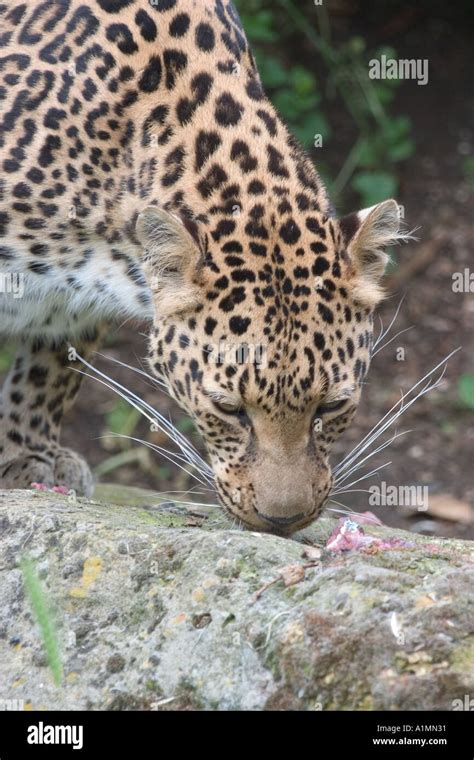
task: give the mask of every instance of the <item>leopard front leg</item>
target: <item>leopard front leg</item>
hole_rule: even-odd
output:
[[[0,488],[29,488],[34,481],[50,487],[57,485],[73,489],[79,494],[90,496],[93,489],[93,479],[88,466],[82,457],[69,449],[62,448],[59,443],[60,428],[63,416],[75,401],[83,376],[74,370],[82,367],[74,352],[88,359],[99,342],[99,330],[81,336],[81,340],[50,343],[40,340],[25,341],[19,350],[2,390],[2,405],[0,409]]]

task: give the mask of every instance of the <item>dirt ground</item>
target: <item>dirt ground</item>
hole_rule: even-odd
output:
[[[400,168],[401,190],[398,200],[405,208],[407,227],[419,227],[419,241],[397,249],[391,292],[379,313],[387,326],[402,296],[404,300],[390,337],[410,327],[375,357],[356,422],[337,445],[333,461],[338,462],[378,421],[400,397],[456,347],[463,348],[450,360],[441,386],[407,410],[396,430],[412,430],[368,462],[367,470],[391,462],[381,473],[353,488],[366,488],[383,480],[389,485],[428,486],[433,503],[446,505],[448,497],[459,500],[462,520],[450,519],[455,513],[444,508],[442,517],[410,509],[369,506],[367,493],[348,493],[337,498],[351,510],[371,509],[387,524],[436,535],[474,538],[474,525],[469,519],[468,505],[474,508],[473,458],[474,444],[474,413],[459,402],[457,384],[462,373],[474,372],[474,298],[472,293],[453,293],[452,274],[473,266],[473,188],[463,174],[462,161],[472,152],[474,95],[467,65],[471,59],[472,41],[458,26],[421,17],[391,29],[390,24],[370,30],[376,40],[393,44],[401,57],[430,59],[430,85],[418,86],[412,81],[399,87],[397,107],[412,118],[417,153]],[[166,461],[138,444],[119,442],[107,436],[112,420],[134,437],[164,445],[164,440],[142,420],[135,427],[133,418],[117,406],[117,396],[96,382],[86,379],[77,404],[64,429],[63,442],[84,454],[103,480],[167,491],[187,490],[192,483]],[[136,374],[102,358],[97,366],[163,412],[171,412],[174,422],[199,445],[199,440],[175,405]],[[102,353],[139,367],[146,352],[145,325],[127,325],[112,334]],[[325,160],[335,169],[349,146],[343,139],[341,146],[330,146]],[[344,35],[346,21],[341,21],[338,33]],[[350,21],[361,26],[363,18]]]

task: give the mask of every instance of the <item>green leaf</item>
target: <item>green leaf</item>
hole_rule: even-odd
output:
[[[371,136],[364,137],[360,144],[358,156],[358,161],[361,166],[368,167],[376,166],[379,159],[379,150],[378,141]]]
[[[363,37],[357,36],[353,36],[347,44],[348,47],[351,52],[356,55],[360,55],[364,51],[366,47],[366,43]]]
[[[278,41],[279,37],[278,33],[273,27],[273,15],[272,11],[262,9],[256,13],[250,14],[241,14],[243,25],[246,31],[247,36],[251,41],[272,43]]]
[[[301,95],[297,100],[297,105],[300,111],[300,112],[307,111],[311,109],[316,109],[320,102],[320,96],[316,92],[312,92],[305,95]]]
[[[332,131],[331,127],[326,117],[323,113],[319,112],[311,117],[314,130],[314,135],[321,134],[323,138],[323,142],[331,138]]]
[[[291,130],[297,137],[300,142],[308,149],[314,147],[315,135],[322,135],[324,145],[326,140],[330,138],[331,131],[325,116],[319,113],[317,114],[308,114],[303,121],[296,123],[290,123]],[[319,161],[318,168],[319,170]]]
[[[140,418],[140,412],[124,400],[121,399],[116,401],[113,408],[106,416],[106,423],[109,430],[114,433],[122,435],[131,435],[134,431]]]
[[[307,149],[313,146],[314,138],[314,129],[313,124],[308,123],[301,125],[290,125],[291,131],[297,138],[302,145]]]
[[[316,82],[315,78],[311,72],[301,66],[293,66],[290,72],[290,78],[291,84],[298,96],[306,96],[315,92],[316,88]]]
[[[354,177],[351,183],[353,188],[360,194],[364,207],[369,207],[395,195],[397,184],[395,177],[387,172],[359,172]]]
[[[273,103],[284,119],[289,121],[297,119],[301,112],[294,94],[291,90],[285,90],[287,89],[276,92],[272,97]]]
[[[395,96],[393,89],[386,86],[384,81],[376,81],[374,80],[372,85],[375,93],[382,106],[388,106],[393,100]]]
[[[464,406],[470,409],[474,410],[474,374],[465,373],[461,376],[458,382],[458,395],[460,400]]]
[[[410,157],[414,153],[415,147],[415,142],[410,137],[389,148],[388,153],[389,158],[393,161],[398,161],[405,160]]]
[[[23,578],[25,592],[32,610],[34,619],[39,628],[45,653],[49,667],[53,675],[54,681],[58,687],[61,683],[63,672],[58,641],[58,636],[49,604],[45,596],[35,567],[32,561],[27,556],[23,556],[20,562],[20,566]]]
[[[374,58],[381,59],[383,55],[388,59],[399,59],[396,50],[392,47],[388,45],[384,45],[377,48],[372,56]],[[386,79],[388,86],[399,86],[401,80],[393,79],[394,80]]]
[[[464,160],[463,165],[463,172],[466,179],[470,182],[474,184],[474,156],[469,156]]]
[[[261,78],[265,88],[271,89],[289,85],[288,84],[289,76],[288,72],[277,57],[273,56],[264,56],[260,53],[257,53],[256,58]]]
[[[384,123],[383,135],[385,139],[391,142],[394,142],[409,135],[411,128],[411,122],[409,118],[405,116],[399,116],[395,117],[392,117]]]

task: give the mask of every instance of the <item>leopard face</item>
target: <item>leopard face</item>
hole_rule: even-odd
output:
[[[314,211],[299,211],[287,198],[285,208],[292,213],[279,218],[277,208],[258,206],[258,222],[265,240],[256,248],[253,239],[246,238],[247,217],[243,212],[233,226],[232,234],[217,242],[196,226],[188,233],[178,220],[171,220],[171,229],[179,239],[177,245],[187,252],[190,264],[178,285],[176,271],[158,276],[155,323],[150,345],[152,370],[165,380],[170,392],[195,422],[207,446],[221,503],[232,516],[251,529],[288,534],[307,525],[320,515],[332,487],[331,446],[351,422],[360,399],[361,386],[369,366],[373,332],[373,301],[378,295],[377,287],[358,270],[357,257],[363,251],[362,259],[369,266],[383,267],[379,253],[367,254],[366,246],[382,214],[396,215],[396,205],[392,201],[367,213],[338,221]],[[141,217],[142,234],[164,223],[164,217],[151,208]],[[249,218],[257,217],[256,205],[249,209]],[[169,311],[163,315],[163,303],[170,298]],[[154,269],[152,248],[149,257],[152,273]]]

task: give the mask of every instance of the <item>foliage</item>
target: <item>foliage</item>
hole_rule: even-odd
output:
[[[48,664],[53,676],[56,685],[59,686],[62,679],[62,665],[59,650],[58,639],[52,615],[42,589],[38,575],[33,563],[27,556],[22,558],[20,566],[22,572],[25,591],[30,603],[35,621],[39,627],[44,648]]]
[[[238,5],[246,31],[254,50],[264,85],[271,99],[291,129],[306,147],[318,146],[318,135],[322,136],[322,147],[328,145],[337,132],[332,102],[337,98],[337,120],[346,122],[355,125],[357,137],[337,176],[331,181],[325,164],[317,157],[318,168],[325,178],[334,201],[340,206],[342,194],[349,185],[358,194],[364,207],[396,194],[398,185],[396,165],[413,154],[414,146],[409,117],[393,113],[394,100],[400,81],[395,79],[373,80],[369,78],[369,60],[385,55],[389,58],[397,58],[396,51],[386,46],[368,51],[364,38],[356,35],[341,43],[332,43],[330,16],[324,4],[301,11],[294,0],[239,0]],[[315,73],[323,67],[324,71],[319,79]]]
[[[458,385],[458,395],[460,400],[464,407],[474,410],[474,374],[466,373],[459,378]]]
[[[363,206],[368,207],[374,205],[382,199],[392,197],[396,194],[397,184],[395,177],[388,172],[378,171],[359,171],[354,177],[352,181],[353,188],[358,191],[363,201]]]
[[[466,180],[474,187],[474,156],[469,156],[464,159],[463,164],[463,173]]]
[[[141,417],[140,412],[123,399],[119,399],[115,401],[113,408],[106,414],[106,425],[109,432],[124,436],[131,436],[134,432]]]

